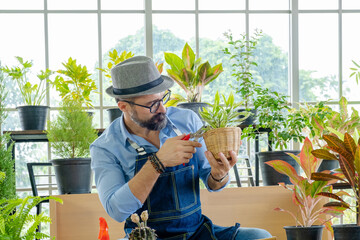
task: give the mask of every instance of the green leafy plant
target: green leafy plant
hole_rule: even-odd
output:
[[[129,240],[156,240],[157,238],[157,236],[154,230],[147,226],[148,214],[147,210],[146,210],[142,212],[140,218],[141,216],[142,223],[140,220],[139,216],[135,213],[131,215],[131,221],[137,224],[137,227],[134,228],[129,235]]]
[[[87,67],[76,63],[76,59],[73,59],[70,57],[67,62],[62,63],[62,64],[66,70],[55,71],[61,75],[57,75],[54,81],[50,81],[52,85],[56,87],[56,90],[60,93],[60,97],[64,100],[69,101],[75,101],[80,103],[88,108],[93,107],[92,102],[90,98],[91,93],[98,89],[97,88],[94,80],[90,78],[91,74],[88,72]]]
[[[331,180],[340,181],[349,185],[353,191],[353,195],[352,197],[356,199],[357,207],[360,203],[360,144],[359,139],[353,138],[350,134],[346,133],[344,135],[344,140],[342,140],[336,136],[328,135],[324,135],[323,138],[327,144],[327,149],[321,149],[313,150],[312,154],[318,158],[325,159],[334,160],[338,160],[341,170],[341,174],[313,173],[312,174],[311,179],[324,181]],[[327,196],[336,200],[336,203],[344,204],[344,201],[337,195],[323,193]],[[360,226],[360,219],[358,216],[357,221],[357,225]],[[349,195],[344,193],[343,195]],[[359,215],[358,211],[356,215]],[[333,152],[337,154],[333,154]]]
[[[244,102],[246,109],[248,109],[249,105],[253,104],[255,97],[256,92],[255,89],[260,89],[260,87],[255,83],[252,72],[252,68],[257,65],[257,64],[254,58],[254,52],[259,41],[262,36],[262,30],[255,30],[254,35],[249,37],[245,34],[241,34],[240,39],[234,39],[233,34],[229,31],[224,34],[228,41],[229,47],[227,47],[222,51],[226,54],[230,56],[230,60],[232,64],[232,74],[235,78],[238,83],[238,86],[231,86],[236,88],[236,93],[239,93]]]
[[[359,64],[353,60],[352,61],[355,66],[349,69],[353,71],[350,75],[350,77],[356,76],[355,77],[357,85],[359,83],[360,75],[360,64]]]
[[[40,105],[44,98],[47,90],[46,83],[47,79],[54,73],[51,70],[47,69],[45,71],[41,70],[41,71],[37,76],[39,80],[39,83],[32,84],[28,79],[27,75],[30,71],[30,70],[33,65],[32,61],[24,61],[23,58],[17,56],[16,58],[19,62],[19,66],[14,67],[10,68],[6,66],[2,68],[2,71],[8,75],[12,80],[16,81],[22,96],[23,100],[26,105]]]
[[[210,129],[221,128],[240,125],[239,124],[243,121],[249,116],[249,112],[237,112],[237,108],[241,106],[242,103],[235,103],[232,91],[227,98],[222,94],[221,95],[224,103],[221,105],[221,98],[218,90],[215,95],[214,102],[213,104],[207,104],[211,107],[207,108],[203,108],[199,113],[203,120],[208,123]],[[241,115],[245,116],[241,118],[238,117]]]
[[[10,133],[3,134],[1,130],[0,133],[0,171],[7,175],[7,177],[4,181],[0,182],[0,199],[10,199],[15,198],[16,194],[15,175],[14,167],[15,161],[12,157],[13,142],[10,141]],[[0,68],[0,130],[5,121],[7,117],[7,113],[5,110],[5,100],[7,96],[6,86],[4,83],[4,79]],[[10,142],[10,145],[7,144]]]
[[[266,162],[266,163],[280,173],[288,176],[293,185],[286,185],[283,183],[279,183],[279,184],[292,192],[292,199],[294,204],[298,207],[301,217],[298,217],[298,214],[280,208],[276,208],[277,211],[284,211],[290,214],[295,220],[297,226],[310,227],[317,221],[319,221],[323,224],[325,224],[330,231],[331,229],[330,219],[323,218],[324,213],[333,217],[338,217],[342,215],[344,210],[348,208],[347,204],[343,202],[340,204],[328,203],[323,206],[316,208],[320,201],[325,198],[330,194],[337,195],[333,193],[331,184],[337,181],[333,179],[320,180],[318,181],[311,180],[312,173],[316,172],[322,161],[322,160],[315,157],[311,154],[313,149],[310,141],[307,137],[305,140],[299,156],[289,153],[287,154],[294,158],[304,172],[306,177],[299,175],[293,167],[287,162],[280,160],[274,160]]]
[[[128,52],[125,50],[120,53],[119,54],[115,48],[113,51],[109,51],[108,56],[109,60],[107,64],[106,65],[107,68],[96,68],[98,69],[103,72],[104,72],[105,77],[107,77],[111,79],[111,70],[113,67],[127,59],[128,59],[134,56],[134,54],[130,51]]]
[[[48,239],[51,237],[45,233],[36,232],[36,230],[41,223],[51,223],[51,219],[42,213],[38,215],[32,215],[30,212],[36,205],[48,199],[52,199],[58,202],[62,203],[61,199],[49,196],[50,197],[37,197],[29,196],[22,199],[9,199],[11,200],[1,199],[0,202],[0,239],[5,240],[20,240],[24,239],[28,240],[39,239]],[[29,225],[29,227],[25,227],[25,224]]]
[[[92,124],[92,118],[83,109],[80,103],[72,101],[64,101],[57,117],[54,121],[48,121],[48,130],[46,131],[48,139],[55,154],[63,158],[73,158],[86,157],[90,156],[89,149],[90,144],[98,137],[97,133]]]
[[[180,57],[173,53],[164,52],[164,54],[166,63],[172,68],[166,70],[168,74],[186,93],[186,99],[182,98],[178,99],[177,103],[181,101],[194,102],[201,102],[201,99],[204,87],[217,78],[223,70],[221,63],[213,67],[212,68],[208,61],[201,63],[201,58],[195,59],[195,55],[193,51],[190,46],[186,43],[184,47],[182,52],[182,56]]]

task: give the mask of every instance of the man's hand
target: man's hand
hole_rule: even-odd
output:
[[[211,173],[214,178],[218,179],[222,179],[230,170],[236,163],[237,161],[237,156],[235,152],[233,151],[229,151],[231,158],[230,160],[227,159],[223,153],[219,153],[220,160],[216,160],[212,153],[210,151],[206,151],[205,154],[211,166]]]
[[[198,142],[185,140],[181,140],[185,135],[186,134],[182,134],[182,135],[167,139],[163,145],[156,154],[165,167],[171,167],[179,165],[184,163],[188,163],[189,161],[193,156],[193,155],[196,151],[196,147],[200,147],[203,145],[202,144]]]

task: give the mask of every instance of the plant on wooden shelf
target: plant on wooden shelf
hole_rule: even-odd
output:
[[[48,129],[46,133],[53,152],[57,156],[62,158],[50,160],[54,166],[59,191],[61,194],[78,193],[91,193],[91,183],[92,174],[90,166],[91,159],[89,158],[90,154],[89,149],[90,144],[98,137],[97,132],[93,127],[92,120],[88,113],[86,113],[81,105],[81,103],[73,101],[63,101],[60,111],[57,117],[54,121],[48,121]],[[84,186],[80,187],[80,181],[83,181]]]
[[[292,198],[294,203],[298,207],[300,214],[297,214],[280,208],[276,208],[277,211],[284,211],[290,214],[295,220],[296,226],[306,227],[307,228],[313,226],[316,222],[320,222],[320,224],[325,224],[328,230],[332,231],[330,219],[326,219],[323,215],[329,215],[332,217],[338,217],[342,215],[344,210],[348,209],[348,205],[344,202],[334,203],[328,203],[323,206],[318,206],[320,201],[325,198],[328,198],[330,195],[338,197],[339,193],[333,193],[331,184],[337,181],[335,174],[333,178],[323,179],[319,179],[315,181],[311,179],[312,175],[316,172],[322,161],[322,158],[317,158],[311,154],[313,148],[310,140],[307,137],[305,140],[299,156],[289,153],[288,154],[293,158],[294,158],[305,174],[305,177],[301,176],[289,163],[281,160],[274,160],[266,162],[266,163],[280,173],[289,177],[291,182],[294,185],[285,185],[283,182],[278,184],[291,191],[292,191]],[[302,234],[303,239],[308,239]]]
[[[41,223],[51,223],[51,219],[42,213],[38,215],[32,215],[31,210],[37,205],[42,202],[46,200],[52,199],[58,202],[62,203],[61,199],[53,197],[37,197],[29,196],[22,199],[18,198],[10,199],[0,199],[0,239],[3,240],[31,239],[48,239],[51,237],[44,233],[36,232],[37,229]],[[1,172],[0,173],[1,176],[6,178],[5,174]]]
[[[330,135],[324,135],[323,138],[327,144],[327,149],[319,149],[312,151],[312,154],[318,158],[325,159],[333,159],[339,161],[341,172],[340,174],[313,173],[311,177],[312,179],[321,181],[332,180],[339,181],[346,184],[350,186],[353,192],[352,196],[356,201],[356,209],[360,203],[360,182],[359,178],[360,174],[360,146],[359,137],[353,137],[349,134],[345,132],[343,141],[339,137]],[[352,232],[353,236],[360,237],[360,221],[359,214],[356,210],[357,218],[357,228],[350,228],[346,231],[351,231],[350,229],[356,230],[358,232]],[[330,194],[326,194],[327,196],[336,200],[335,204],[336,203],[345,203],[338,195]],[[348,195],[344,191],[342,195]],[[335,230],[335,236],[336,234],[336,228]]]
[[[16,82],[18,87],[21,94],[22,99],[25,105],[21,106],[16,106],[19,113],[21,125],[23,130],[45,130],[46,117],[48,112],[48,106],[42,106],[42,105],[47,89],[46,83],[48,79],[53,73],[51,70],[47,69],[45,71],[41,70],[41,72],[37,75],[38,79],[37,84],[30,80],[28,75],[33,65],[33,61],[26,61],[21,57],[15,57],[20,65],[11,68],[6,66],[0,69],[11,79]]]
[[[181,57],[173,53],[166,52],[164,53],[165,61],[171,68],[166,70],[168,74],[185,92],[186,98],[176,95],[177,97],[176,101],[169,101],[168,106],[177,104],[180,102],[187,102],[191,103],[196,102],[201,102],[202,93],[206,85],[207,85],[216,79],[223,71],[222,64],[218,64],[212,68],[208,61],[201,63],[201,58],[196,58],[196,57],[191,47],[186,43],[183,49]]]
[[[73,101],[81,103],[81,106],[84,106],[88,108],[93,108],[92,101],[90,98],[91,93],[96,92],[97,88],[94,80],[90,78],[91,75],[88,71],[86,66],[82,66],[81,64],[77,64],[77,60],[70,57],[67,61],[62,63],[65,69],[65,70],[61,69],[56,71],[60,75],[57,75],[54,81],[50,81],[53,86],[55,86],[56,90],[60,93],[60,97],[64,100],[69,101]]]
[[[203,110],[199,112],[202,118],[208,125],[206,128],[206,131],[203,136],[208,150],[213,154],[216,159],[219,159],[219,152],[221,152],[228,158],[230,158],[229,151],[233,150],[237,153],[239,151],[241,143],[241,129],[237,126],[249,116],[249,112],[238,112],[237,109],[243,103],[235,103],[234,96],[231,92],[227,99],[222,93],[223,104],[221,104],[221,98],[219,92],[217,92],[214,99],[214,103],[209,105],[209,109],[204,108]],[[239,115],[244,115],[244,118],[239,118]]]

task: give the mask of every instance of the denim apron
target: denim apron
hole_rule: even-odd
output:
[[[173,167],[166,167],[165,172],[160,175],[148,197],[141,208],[136,211],[139,216],[143,211],[147,210],[149,215],[147,225],[156,231],[159,239],[183,240],[188,239],[195,240],[229,240],[233,239],[239,226],[239,223],[232,227],[223,228],[215,225],[217,229],[221,228],[218,234],[214,234],[214,226],[211,221],[206,216],[202,215],[199,191],[199,178],[198,167],[195,156],[191,161],[184,166],[183,164]],[[147,153],[143,147],[139,147],[136,143],[128,139],[131,146],[136,150],[138,154],[135,165],[135,174],[139,172],[146,162],[151,153]],[[137,225],[131,221],[130,216],[125,223],[125,231],[127,236]]]

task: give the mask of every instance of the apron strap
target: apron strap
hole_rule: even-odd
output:
[[[147,154],[145,150],[145,148],[141,147],[135,142],[128,138],[127,139],[127,140],[131,146],[135,149],[139,156],[140,155],[145,155]]]

